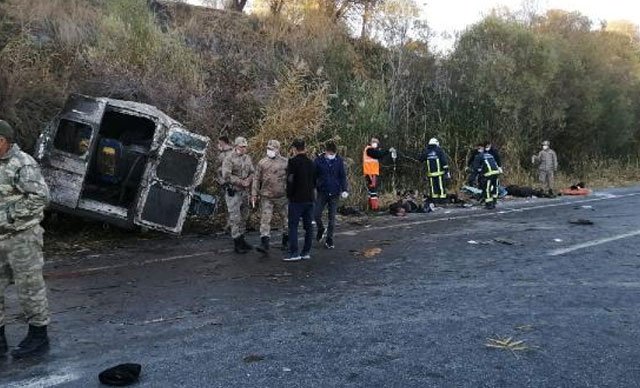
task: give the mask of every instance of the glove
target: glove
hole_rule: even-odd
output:
[[[344,199],[348,198],[349,194],[347,191],[345,191],[341,193],[341,198]]]
[[[451,175],[450,172],[446,172],[445,177],[448,181],[449,180],[451,179]]]
[[[392,147],[392,148],[389,149],[390,154],[393,159],[397,159],[397,153],[396,149]]]

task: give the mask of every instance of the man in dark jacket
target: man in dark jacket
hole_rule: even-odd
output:
[[[315,166],[317,197],[315,208],[315,219],[317,227],[317,234],[316,238],[319,242],[325,237],[324,233],[326,232],[325,247],[332,250],[334,246],[333,238],[339,197],[348,198],[346,171],[345,173],[344,163],[341,157],[337,155],[337,146],[332,142],[327,144],[325,152],[315,159]],[[325,208],[328,208],[328,227],[325,231],[322,220],[322,214]]]
[[[447,198],[445,186],[445,181],[450,179],[449,167],[448,162],[448,157],[439,145],[439,141],[435,138],[431,138],[424,152],[419,157],[420,162],[426,162],[428,180],[430,189],[429,196],[429,209],[432,210],[435,203],[443,203]]]
[[[499,186],[499,178],[501,171],[495,159],[491,153],[485,151],[484,144],[480,143],[478,146],[478,154],[474,161],[473,170],[477,172],[479,177],[479,183],[480,187],[483,191],[483,197],[486,209],[494,209],[498,200]]]
[[[502,171],[502,163],[500,154],[498,150],[494,147],[490,141],[486,141],[488,142],[485,142],[485,152],[486,152],[490,153],[493,157],[501,173]]]
[[[287,180],[286,189],[289,202],[288,209],[289,251],[289,256],[283,259],[285,261],[298,261],[302,259],[311,259],[310,252],[313,239],[313,228],[312,223],[315,191],[315,167],[313,162],[306,156],[305,142],[299,139],[294,141],[292,147],[296,155],[288,161],[287,170]],[[298,244],[298,225],[302,217],[305,234],[304,246],[300,254]]]

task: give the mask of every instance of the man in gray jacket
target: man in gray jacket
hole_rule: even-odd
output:
[[[542,149],[538,154],[533,156],[532,159],[533,164],[538,164],[539,178],[544,190],[548,192],[550,196],[553,195],[554,179],[554,174],[557,170],[558,166],[557,157],[556,153],[550,147],[550,142],[545,140],[542,144]]]

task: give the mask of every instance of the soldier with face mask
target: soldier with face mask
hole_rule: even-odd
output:
[[[231,234],[234,241],[234,249],[236,253],[244,254],[254,248],[245,241],[246,224],[249,212],[249,192],[251,188],[254,175],[254,167],[251,158],[247,153],[247,140],[243,137],[237,137],[234,142],[235,146],[233,152],[223,161],[222,168],[222,174],[223,182],[226,188],[226,193],[225,198],[229,214],[229,218],[231,229]]]
[[[533,164],[538,164],[539,178],[544,190],[550,195],[553,196],[554,179],[554,175],[557,170],[558,166],[557,156],[554,150],[551,149],[549,140],[542,143],[542,149],[538,154],[533,156],[532,159]]]
[[[257,249],[264,253],[269,252],[271,223],[274,213],[280,217],[282,236],[282,248],[286,249],[288,242],[287,226],[288,224],[288,202],[286,196],[286,171],[288,159],[280,155],[280,143],[275,140],[269,140],[266,152],[267,156],[258,162],[256,169],[255,176],[253,180],[251,201],[254,205],[260,198],[261,217],[260,228],[261,246]]]

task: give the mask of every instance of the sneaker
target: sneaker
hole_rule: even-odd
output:
[[[301,257],[301,259],[305,260],[309,260],[311,259],[311,255],[308,253],[304,254],[302,254]]]
[[[335,248],[334,244],[332,240],[327,240],[324,245],[325,245],[326,250],[327,249],[333,249]]]
[[[295,256],[291,256],[283,258],[282,260],[286,262],[292,262],[299,261],[303,258],[299,255]]]

